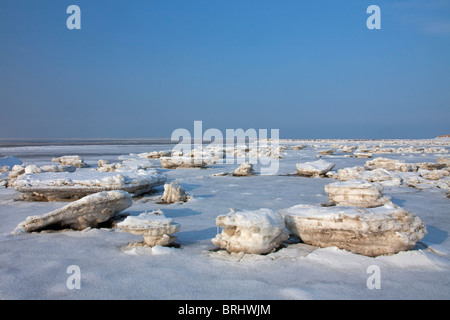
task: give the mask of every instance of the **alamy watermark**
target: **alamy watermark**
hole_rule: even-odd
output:
[[[69,30],[75,30],[73,29],[80,30],[81,28],[81,8],[77,5],[71,5],[67,7],[66,13],[71,15],[66,19],[66,25]],[[367,28],[371,30],[376,29],[381,29],[381,10],[379,6],[375,5],[370,5],[366,10],[366,14],[371,14],[366,21]]]
[[[81,270],[79,266],[77,265],[71,265],[67,267],[66,272],[66,273],[71,274],[68,278],[67,277],[66,284],[67,288],[71,290],[76,289],[81,289]]]
[[[179,128],[173,131],[171,137],[171,141],[179,141],[172,151],[172,155],[191,155],[193,163],[200,164],[206,157],[215,158],[215,163],[224,164],[241,164],[245,162],[260,165],[261,174],[272,175],[278,173],[279,165],[279,129],[271,129],[269,138],[267,129],[255,129],[251,128],[244,131],[243,129],[226,129],[224,134],[221,130],[214,128],[210,128],[203,132],[203,125],[202,121],[194,121],[194,130],[192,135],[190,131],[184,128]],[[241,151],[240,155],[237,151]]]
[[[67,18],[66,22],[66,25],[69,30],[77,29],[81,29],[81,10],[79,6],[75,5],[70,5],[69,7],[68,5],[66,12],[68,14],[72,14]]]
[[[366,25],[369,30],[377,29],[381,29],[381,10],[379,6],[375,5],[371,5],[367,8],[366,12],[367,14],[371,14],[368,18],[366,22]]]
[[[381,270],[379,266],[375,265],[369,265],[366,270],[366,273],[371,275],[367,278],[366,284],[367,288],[372,290],[373,289],[381,289]]]

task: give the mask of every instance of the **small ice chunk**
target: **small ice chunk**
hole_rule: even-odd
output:
[[[166,184],[164,186],[164,192],[162,197],[162,201],[166,203],[173,203],[182,201],[183,202],[187,201],[188,199],[184,189],[175,181],[170,182],[172,183]]]
[[[254,171],[252,164],[248,163],[249,162],[244,162],[235,170],[230,174],[233,176],[250,176],[255,174]]]
[[[313,162],[297,163],[296,165],[298,174],[302,176],[313,177],[319,177],[323,176],[329,171],[334,168],[335,164],[334,163],[330,163],[322,159]]]
[[[170,244],[178,238],[172,235],[180,230],[180,225],[173,222],[173,219],[165,217],[163,213],[160,210],[151,212],[152,213],[144,212],[137,216],[129,216],[123,221],[117,224],[117,227],[127,232],[138,235],[142,235],[144,239],[144,244],[147,246],[153,247],[157,245],[165,246]]]
[[[82,168],[87,167],[89,166],[85,163],[83,158],[77,155],[67,155],[65,156],[58,157],[52,158],[53,163],[54,162],[58,162],[63,165],[71,165],[77,168]]]

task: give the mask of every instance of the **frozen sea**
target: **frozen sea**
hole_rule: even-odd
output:
[[[296,163],[318,160],[318,150],[332,148],[337,145],[409,147],[434,146],[450,150],[449,140],[373,140],[367,141],[345,140],[280,140],[279,145],[288,147],[282,154],[277,173],[273,175],[260,175],[261,165],[255,164],[257,175],[248,177],[212,176],[216,173],[229,172],[238,167],[237,163],[210,165],[203,169],[162,169],[158,159],[151,160],[153,168],[166,175],[168,182],[175,180],[194,198],[182,204],[159,204],[164,187],[157,187],[152,193],[137,197],[125,213],[137,215],[145,211],[161,209],[165,215],[181,225],[181,230],[176,234],[179,247],[161,248],[145,251],[127,251],[122,248],[142,238],[114,229],[98,229],[13,235],[14,228],[28,216],[44,214],[68,204],[61,202],[27,202],[19,200],[19,194],[12,188],[0,188],[0,299],[226,299],[450,299],[450,200],[443,188],[428,188],[421,190],[405,186],[385,187],[384,193],[391,197],[393,202],[420,217],[425,224],[428,234],[414,249],[389,256],[367,257],[335,248],[317,248],[309,254],[301,254],[288,246],[272,254],[260,256],[233,256],[219,253],[211,242],[217,232],[215,217],[228,213],[231,208],[238,210],[255,210],[261,208],[280,210],[299,204],[320,204],[329,201],[323,187],[336,180],[332,178],[308,178],[290,175],[296,171]],[[172,149],[174,145],[164,141],[108,141],[70,142],[66,141],[42,143],[15,143],[1,141],[0,157],[15,156],[27,164],[41,165],[54,164],[50,159],[64,155],[80,155],[90,167],[76,170],[94,170],[99,159],[115,162],[136,158],[139,153]],[[447,153],[405,153],[373,154],[411,162],[436,162],[436,157],[449,157]],[[322,159],[336,164],[334,170],[346,167],[361,166],[369,159],[352,157],[338,150],[332,155],[322,155]],[[66,271],[71,265],[79,266],[81,289],[71,289],[66,285],[71,274]],[[380,289],[370,289],[367,284],[371,275],[369,267],[376,265],[380,271]],[[290,150],[290,145],[307,144],[304,150]]]

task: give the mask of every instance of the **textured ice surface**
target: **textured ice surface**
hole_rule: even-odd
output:
[[[285,225],[284,220],[281,214],[269,209],[260,209],[255,211],[247,211],[231,212],[226,215],[221,215],[216,218],[216,225],[224,229],[211,241],[216,245],[230,252],[239,252],[256,254],[269,253],[278,247],[282,241],[287,240],[288,234],[283,230]]]
[[[401,251],[412,249],[426,234],[426,229],[421,219],[403,209],[391,203],[376,208],[332,207],[325,207],[306,205],[298,205],[284,210],[287,228],[302,239],[306,243],[316,246],[323,247],[333,246],[368,256],[376,256],[397,253]]]
[[[110,172],[100,172],[94,169],[78,170],[72,173],[68,172],[49,172],[34,174],[22,174],[13,184],[14,188],[21,193],[24,200],[41,200],[54,201],[75,200],[92,193],[111,190],[124,190],[134,195],[138,195],[149,191],[154,187],[164,184],[166,177],[156,171],[146,170],[131,171],[122,173]]]
[[[29,232],[43,230],[49,228],[55,228],[60,229],[69,228],[78,230],[82,230],[89,227],[95,227],[100,223],[106,221],[118,213],[132,205],[132,199],[131,195],[123,191],[105,191],[89,195],[79,200],[75,201],[56,210],[40,216],[30,216],[16,228],[16,232],[23,230]]]

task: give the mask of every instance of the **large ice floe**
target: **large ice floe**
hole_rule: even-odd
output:
[[[71,165],[77,168],[84,168],[89,166],[85,163],[83,158],[77,155],[66,155],[68,156],[64,156],[52,158],[53,163],[54,162],[58,162],[63,165]]]
[[[133,243],[127,247],[129,248],[138,245],[143,245],[153,247],[157,245],[164,246],[172,244],[177,238],[174,234],[180,230],[180,224],[174,223],[172,218],[165,217],[162,211],[158,210],[149,213],[147,212],[142,213],[137,216],[127,216],[123,221],[118,223],[117,227],[122,230],[137,235],[141,235],[144,239],[143,243]]]
[[[98,160],[97,171],[104,172],[124,172],[150,169],[154,167],[153,163],[149,160],[145,158],[135,158],[131,156],[129,158],[121,159],[124,161],[112,163],[108,161],[102,159]]]
[[[89,227],[95,227],[99,224],[108,220],[118,213],[132,205],[132,198],[129,193],[122,191],[105,191],[89,195],[51,212],[40,216],[30,216],[16,228],[15,233],[22,231],[30,232],[48,229],[69,229],[82,230]]]
[[[345,181],[355,179],[361,179],[370,182],[377,182],[384,186],[406,186],[418,189],[440,188],[441,189],[450,190],[450,169],[448,158],[437,158],[435,163],[429,162],[408,163],[402,160],[377,157],[379,158],[365,162],[364,168],[360,166],[341,168],[337,172],[331,171],[326,175],[341,181]]]
[[[340,206],[324,207],[309,205],[297,205],[282,211],[285,216],[286,226],[293,233],[300,237],[303,242],[317,247],[330,247],[334,246],[356,253],[372,257],[391,254],[414,248],[415,244],[425,236],[426,229],[422,221],[416,216],[392,203],[374,208],[364,208]]]
[[[94,169],[76,170],[76,172],[48,172],[33,174],[21,174],[13,184],[14,189],[20,192],[22,200],[35,201],[70,201],[79,199],[87,195],[101,191],[118,190],[123,190],[135,196],[148,192],[156,186],[163,185],[167,177],[154,170],[141,170],[118,173],[114,172],[99,172]]]
[[[218,233],[212,240],[213,244],[231,253],[236,253],[240,252],[252,254],[264,254],[272,252],[284,241],[290,237],[285,229],[285,223],[282,215],[272,210],[263,208],[255,211],[241,211],[237,212],[233,211],[225,215],[219,215],[216,219],[216,223],[217,227],[222,228],[222,232]]]
[[[406,163],[405,161],[401,160],[378,157],[373,160],[367,161],[365,165],[367,169],[371,170],[379,168],[383,168],[390,171],[398,171],[403,172],[414,171],[416,170],[416,166],[414,164],[410,163]]]
[[[383,195],[384,189],[382,185],[378,183],[370,183],[364,180],[347,180],[349,181],[336,182],[326,185],[325,190],[328,195],[330,203],[346,206],[350,206],[363,207],[367,208],[381,206],[391,201],[390,197]]]
[[[159,159],[162,167],[167,169],[186,168],[201,168],[215,163],[215,160],[213,158],[205,157],[201,157],[179,156],[174,156],[172,157],[160,157]]]
[[[30,174],[34,174],[46,172],[73,172],[77,169],[71,165],[44,165],[40,167],[35,165],[30,165],[16,164],[8,171],[2,174],[1,180],[5,180],[4,181],[5,186],[12,186],[19,176],[25,174],[29,175]]]
[[[341,181],[356,180],[364,180],[368,182],[375,182],[379,183],[383,186],[400,186],[403,180],[399,175],[393,172],[387,170],[383,168],[379,168],[372,170],[367,171],[362,167],[355,166],[357,167],[349,167],[340,169],[335,173],[329,176]]]
[[[171,156],[171,151],[163,150],[161,151],[156,151],[141,153],[138,154],[138,157],[143,158],[154,159],[158,159],[161,157],[166,157]]]

